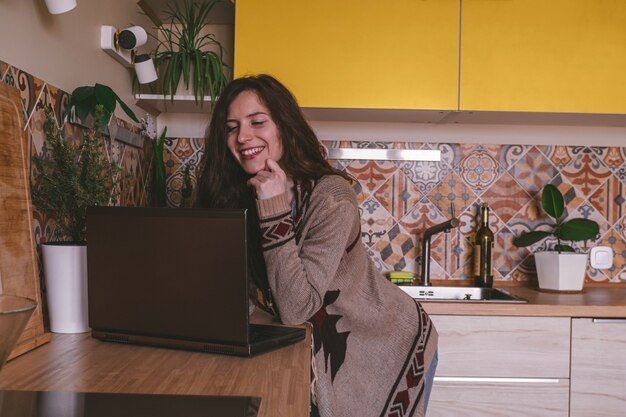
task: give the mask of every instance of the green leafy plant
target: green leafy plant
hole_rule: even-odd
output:
[[[44,110],[44,129],[48,151],[47,157],[37,155],[32,158],[35,168],[31,185],[32,201],[39,211],[56,219],[56,228],[51,240],[74,243],[84,243],[86,239],[86,210],[88,206],[109,204],[110,200],[115,198],[115,180],[120,169],[115,163],[110,163],[102,152],[100,129],[87,129],[82,143],[74,146],[63,138],[51,108],[47,106]],[[102,105],[96,105],[94,120],[98,123],[105,113]]]
[[[154,152],[153,165],[154,176],[153,177],[153,186],[154,204],[158,207],[167,207],[166,176],[166,172],[163,157],[164,144],[166,136],[167,128],[165,126],[158,140],[155,139],[151,141],[152,147]]]
[[[543,189],[541,199],[543,210],[551,217],[555,220],[552,230],[548,231],[539,230],[523,233],[512,241],[514,245],[520,247],[526,247],[536,243],[549,236],[555,236],[558,243],[554,246],[553,250],[560,252],[575,252],[574,247],[562,243],[562,240],[573,241],[581,241],[595,238],[599,233],[599,226],[595,221],[582,218],[571,219],[563,222],[562,218],[564,211],[564,199],[557,187],[551,184],[546,184]]]
[[[127,115],[135,122],[140,122],[134,113],[119,97],[110,87],[97,83],[93,86],[82,86],[77,88],[72,92],[69,104],[66,108],[65,117],[69,116],[74,108],[76,116],[83,121],[90,115],[95,119],[96,111],[96,107],[100,105],[102,114],[97,124],[98,130],[104,131],[118,103]]]
[[[158,36],[153,36],[157,41],[157,46],[152,53],[155,65],[161,71],[160,80],[162,84],[164,96],[172,95],[172,101],[182,76],[184,84],[188,89],[191,84],[196,104],[203,105],[203,97],[208,94],[213,102],[230,80],[227,74],[227,66],[223,61],[223,47],[213,34],[207,32],[206,28],[208,24],[207,18],[214,6],[223,0],[209,0],[197,3],[192,0],[176,1],[170,0],[167,5],[165,24],[158,27]]]
[[[181,193],[181,200],[180,207],[186,207],[190,206],[191,201],[191,197],[193,193],[193,184],[191,178],[190,169],[191,171],[191,165],[188,164],[185,168],[183,176],[183,186],[180,191]]]

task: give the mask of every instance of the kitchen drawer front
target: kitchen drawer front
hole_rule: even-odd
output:
[[[570,330],[570,318],[562,317],[516,317],[494,316],[462,316],[430,315],[439,334],[439,361],[436,376],[559,378],[569,378]]]
[[[571,376],[571,417],[621,417],[626,415],[626,319],[582,319],[572,319],[572,353]]]
[[[468,377],[468,380],[457,382],[436,380],[432,390],[427,413],[427,417],[503,417],[568,417],[569,383],[567,379],[547,379],[524,382],[508,381],[504,379],[497,382],[481,382],[480,378],[474,379]]]

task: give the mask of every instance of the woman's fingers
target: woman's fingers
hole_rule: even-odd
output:
[[[288,187],[285,173],[275,161],[268,159],[266,162],[266,170],[259,171],[255,176],[248,180],[247,185],[254,188],[258,199],[268,199],[286,192]]]

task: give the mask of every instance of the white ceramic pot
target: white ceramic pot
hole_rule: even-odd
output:
[[[46,244],[42,244],[44,270],[50,323],[50,330],[55,333],[81,333],[89,331],[88,318],[87,287],[87,245]]]
[[[45,0],[45,2],[49,12],[52,14],[59,14],[64,13],[73,9],[77,6],[76,0]]]
[[[583,289],[587,260],[587,254],[581,253],[562,253],[548,251],[535,253],[535,260],[539,284],[539,288],[558,291],[579,291]]]

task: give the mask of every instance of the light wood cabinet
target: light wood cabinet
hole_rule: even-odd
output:
[[[291,1],[277,0],[237,0],[235,20],[235,76],[260,73],[270,73],[286,84],[299,100],[300,105],[307,107],[378,109],[443,109],[456,110],[458,106],[458,60],[460,5],[459,0],[396,0],[378,1],[344,0]]]
[[[607,319],[575,318],[572,323],[571,400],[571,417],[611,417],[624,416],[626,412],[626,319]]]
[[[502,377],[535,378],[569,378],[570,319],[566,317],[518,317],[496,316],[438,316],[431,316],[440,336],[439,351],[440,362],[437,369],[437,376],[456,377]]]
[[[490,382],[469,379],[458,381],[438,381],[434,384],[428,408],[428,417],[548,417],[566,417],[569,392],[569,383],[568,379],[554,380],[513,380],[501,379]]]
[[[429,417],[436,416],[568,416],[569,383],[570,319],[565,317],[454,316],[432,315],[432,319],[439,334],[439,362],[428,410]]]
[[[460,110],[604,113],[626,113],[626,13],[626,2],[611,0],[517,0],[503,1],[463,0],[462,15],[460,93]]]

